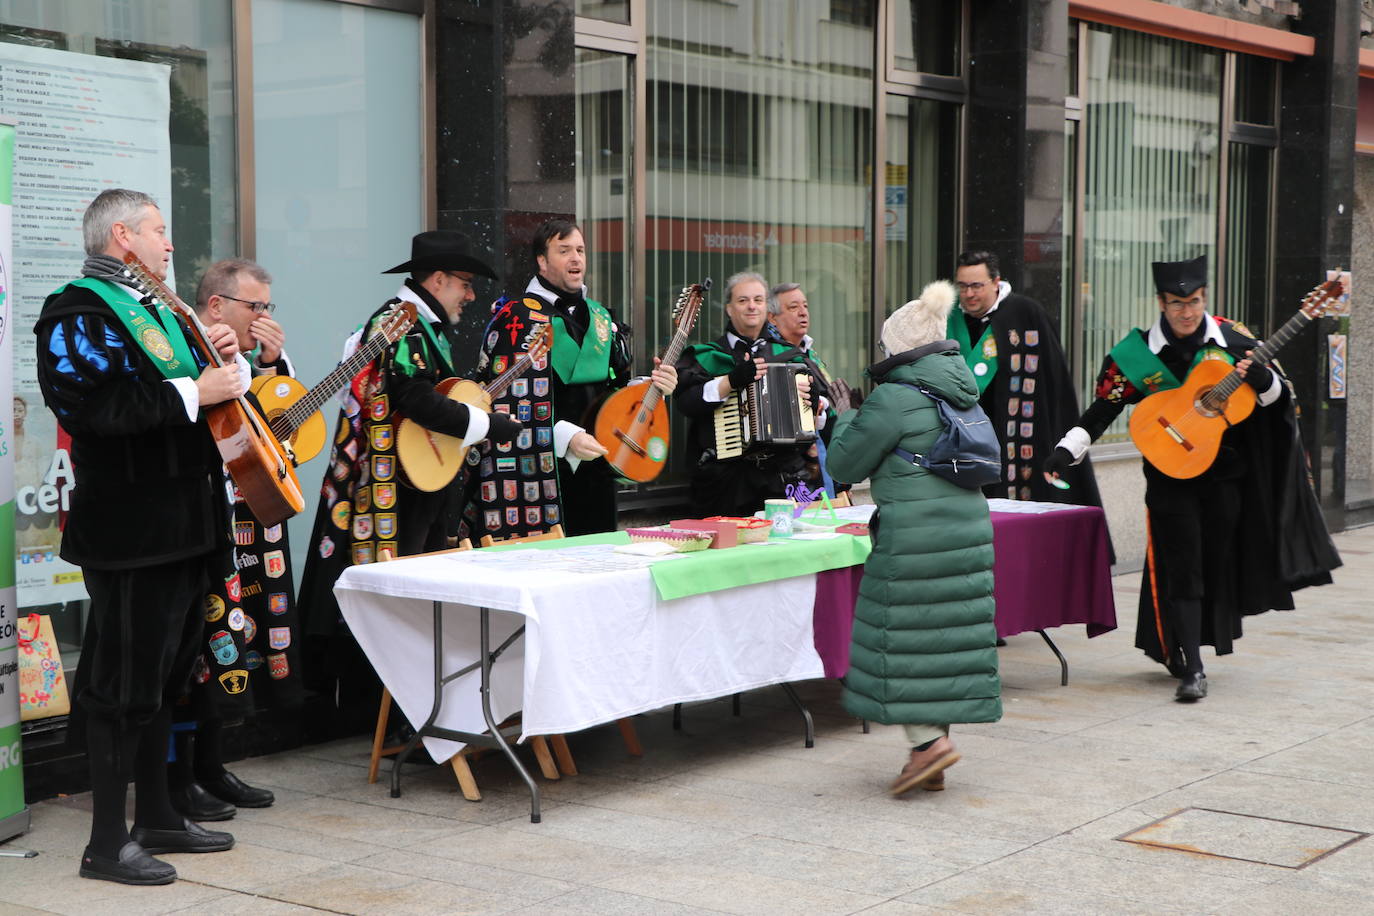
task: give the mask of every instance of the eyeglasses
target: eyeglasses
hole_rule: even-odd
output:
[[[221,298],[230,299],[248,305],[255,314],[272,314],[277,306],[272,302],[264,302],[244,299],[226,294],[220,294]]]
[[[960,292],[968,291],[976,293],[982,290],[988,283],[984,281],[969,282],[971,283],[957,282],[955,285]]]
[[[1190,300],[1188,301],[1166,302],[1163,307],[1168,311],[1176,314],[1206,307],[1202,300]]]

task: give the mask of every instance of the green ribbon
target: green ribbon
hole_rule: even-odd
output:
[[[555,315],[550,318],[555,328],[554,341],[551,353],[551,363],[559,378],[566,384],[579,384],[604,382],[611,377],[610,358],[613,324],[609,311],[596,300],[586,299],[589,315],[588,327],[581,343],[575,342],[568,332],[564,319]]]
[[[961,353],[975,380],[980,397],[994,378],[998,368],[998,364],[995,351],[995,338],[991,321],[987,322],[984,332],[975,345],[971,343],[963,311],[956,308],[948,316],[947,335],[958,342]],[[991,358],[983,356],[984,350],[990,341],[993,345],[994,353]],[[975,368],[980,365],[985,367],[981,374]]]
[[[167,379],[180,378],[197,378],[200,371],[183,331],[171,309],[156,299],[151,310],[130,297],[121,286],[110,281],[87,277],[66,284],[54,294],[60,294],[73,285],[95,293],[103,300],[128,331],[131,337]]]
[[[1139,330],[1131,330],[1110,352],[1111,358],[1134,387],[1147,394],[1178,388],[1182,383],[1148,346],[1146,334]],[[1215,346],[1207,346],[1199,349],[1190,367],[1190,371],[1205,359],[1220,358],[1234,365],[1235,359],[1228,351]]]

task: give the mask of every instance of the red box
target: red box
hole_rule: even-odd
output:
[[[848,534],[858,536],[870,536],[870,529],[867,524],[854,522],[839,526],[834,530],[838,533]]]
[[[724,548],[737,546],[738,541],[738,527],[734,521],[718,521],[695,519],[672,520],[669,527],[712,532],[713,537],[710,549]]]

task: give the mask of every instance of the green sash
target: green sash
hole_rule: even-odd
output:
[[[59,294],[71,286],[81,287],[97,294],[107,305],[124,326],[131,337],[167,379],[180,378],[197,378],[200,371],[179,323],[169,308],[156,299],[151,318],[149,309],[122,291],[118,285],[110,281],[87,277],[71,282],[55,292]]]
[[[554,341],[551,353],[551,363],[559,378],[566,384],[579,384],[604,382],[611,378],[610,359],[612,333],[612,320],[608,311],[598,302],[586,298],[589,315],[589,325],[581,344],[576,343],[568,333],[564,319],[555,315],[550,318],[555,328]]]
[[[728,375],[738,363],[734,354],[720,349],[713,344],[700,344],[689,347],[688,354],[713,377]],[[771,351],[766,355],[771,356],[796,349],[789,344],[770,342]],[[803,357],[798,350],[796,355],[791,361],[800,361]]]
[[[976,345],[971,343],[963,311],[956,307],[949,314],[947,325],[947,335],[959,343],[961,353],[975,380],[980,397],[994,378],[998,367],[996,341],[991,320],[987,324]]]
[[[1146,333],[1139,330],[1132,330],[1110,352],[1111,358],[1134,387],[1147,394],[1178,388],[1182,383],[1148,346]],[[1190,366],[1190,370],[1206,359],[1222,359],[1234,365],[1236,359],[1223,348],[1213,345],[1200,348]]]

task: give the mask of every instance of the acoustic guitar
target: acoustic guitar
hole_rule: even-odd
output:
[[[615,472],[625,480],[642,483],[655,479],[666,465],[670,439],[670,422],[661,392],[647,379],[605,394],[598,406],[590,430],[599,443],[607,449],[606,460]],[[675,364],[698,317],[703,299],[712,282],[708,277],[701,283],[684,287],[674,308],[675,333],[660,360],[661,364]]]
[[[261,416],[241,397],[204,408],[206,419],[227,471],[250,509],[262,525],[270,527],[286,520],[304,508],[304,498],[290,457]],[[218,367],[225,365],[215,347],[209,343],[206,329],[195,312],[150,271],[131,251],[124,256],[124,273],[148,295],[155,297],[172,310],[186,325],[194,345],[200,349],[209,366]]]
[[[267,375],[254,378],[250,388],[272,431],[298,466],[318,455],[327,441],[327,425],[320,408],[390,345],[401,338],[411,328],[416,316],[415,305],[399,301],[381,319],[374,334],[310,390],[291,376]]]
[[[448,485],[459,471],[470,447],[461,438],[433,431],[408,418],[402,418],[396,428],[396,449],[402,469],[411,485],[421,491],[434,492]],[[543,358],[551,347],[552,328],[546,322],[535,331],[526,350],[503,372],[484,386],[468,379],[456,378],[445,379],[436,384],[436,390],[450,399],[471,405],[490,413],[492,399],[499,396],[538,359]]]
[[[1252,387],[1245,385],[1243,377],[1226,360],[1210,359],[1197,364],[1180,387],[1152,394],[1136,405],[1129,423],[1130,436],[1147,460],[1161,472],[1179,479],[1190,479],[1204,473],[1216,460],[1222,436],[1228,428],[1245,420],[1253,412],[1257,397]],[[1267,365],[1278,351],[1310,322],[1332,308],[1343,292],[1338,279],[1317,286],[1303,298],[1301,309],[1264,343],[1256,346],[1250,357],[1255,364]]]

